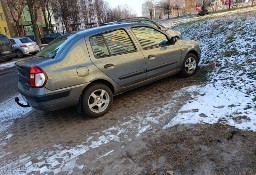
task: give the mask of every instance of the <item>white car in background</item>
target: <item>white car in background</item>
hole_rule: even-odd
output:
[[[11,38],[10,40],[12,44],[13,49],[15,52],[17,57],[21,58],[22,57],[25,55],[33,54],[37,53],[40,49],[36,42],[32,41],[30,38],[26,37],[19,37],[17,38]]]

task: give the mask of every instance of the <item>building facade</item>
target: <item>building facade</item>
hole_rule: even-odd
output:
[[[2,1],[0,1],[0,34],[3,34],[10,38],[11,37],[11,33],[9,29],[8,21],[8,17],[7,19],[6,16],[4,9],[4,6],[2,5]]]

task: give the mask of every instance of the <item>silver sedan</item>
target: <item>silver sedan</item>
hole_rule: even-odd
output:
[[[10,40],[12,44],[12,45],[17,57],[21,58],[22,57],[25,55],[33,54],[38,52],[40,49],[36,42],[32,41],[30,38],[26,37],[21,37],[17,38],[11,38]]]

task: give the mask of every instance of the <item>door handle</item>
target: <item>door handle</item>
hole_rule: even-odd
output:
[[[148,58],[150,60],[154,60],[156,58],[155,55],[149,55]]]
[[[115,66],[112,64],[108,64],[104,65],[104,67],[105,69],[110,68]]]

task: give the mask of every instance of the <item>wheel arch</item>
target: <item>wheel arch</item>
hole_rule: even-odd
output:
[[[90,82],[90,84],[83,90],[86,90],[88,86],[92,85],[93,84],[99,83],[107,85],[111,90],[113,94],[116,92],[116,91],[113,84],[108,81],[104,79],[97,79]]]
[[[190,53],[195,55],[197,58],[199,62],[199,55],[197,51],[195,50],[189,50],[187,54],[186,55],[190,54]]]

